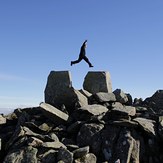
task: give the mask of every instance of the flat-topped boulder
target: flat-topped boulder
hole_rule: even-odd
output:
[[[45,90],[45,102],[54,106],[58,108],[64,105],[67,108],[71,108],[75,106],[79,106],[80,107],[84,105],[87,105],[88,101],[86,97],[81,93],[77,90],[75,90],[72,86],[71,75],[69,71],[51,71],[48,77],[47,84]]]
[[[111,82],[110,73],[105,71],[89,71],[86,76],[84,80],[83,87],[84,89],[93,94],[96,93],[100,92],[104,92],[111,93],[112,91],[112,87]]]

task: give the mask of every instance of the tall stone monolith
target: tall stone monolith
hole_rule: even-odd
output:
[[[112,91],[112,87],[111,82],[110,73],[105,71],[89,71],[86,76],[84,80],[83,87],[84,89],[93,94],[95,93],[102,92],[106,92],[111,93]]]
[[[69,71],[51,71],[48,77],[47,84],[45,90],[45,102],[59,108],[64,105],[67,108],[74,108],[74,106],[82,106],[88,104],[88,101],[86,97],[77,90],[75,90],[72,86],[71,75]]]

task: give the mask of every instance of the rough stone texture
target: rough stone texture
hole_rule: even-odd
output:
[[[132,120],[138,122],[141,128],[150,135],[152,136],[156,136],[156,134],[155,129],[156,131],[155,125],[155,121],[149,119],[141,118],[136,118]]]
[[[62,160],[64,163],[73,163],[73,153],[72,153],[66,149],[60,148],[58,152],[57,160],[60,161]]]
[[[45,103],[41,103],[40,106],[45,116],[52,120],[54,122],[58,124],[63,123],[65,123],[68,119],[69,116],[63,112],[54,107],[50,105]]]
[[[45,90],[45,102],[57,107],[60,107],[65,104],[66,108],[70,108],[76,106],[76,105],[81,106],[82,106],[88,103],[87,98],[82,94],[78,91],[73,88],[72,85],[71,76],[69,71],[51,71],[48,77],[47,84]]]
[[[41,107],[23,108],[16,109],[13,113],[6,115],[1,115],[0,132],[0,162],[7,163],[27,163],[49,163],[53,162],[62,163],[115,163],[159,163],[163,162],[163,152],[162,148],[163,142],[163,111],[161,109],[163,101],[161,90],[157,91],[153,98],[149,98],[144,101],[140,98],[133,103],[130,96],[129,101],[125,102],[125,98],[120,94],[122,100],[117,99],[113,101],[110,96],[114,93],[102,92],[98,92],[90,96],[90,94],[85,90],[80,92],[72,88],[71,82],[66,86],[61,87],[56,81],[60,81],[55,78],[56,85],[60,87],[54,87],[58,90],[57,97],[53,102],[58,105],[54,107],[45,103],[40,104],[43,105],[48,106],[45,110]],[[81,97],[88,98],[89,104],[82,103]],[[71,109],[65,104],[68,102]]]
[[[81,89],[78,91],[88,98],[92,95],[92,94],[87,91],[83,89]]]
[[[50,150],[46,152],[42,155],[40,157],[42,158],[40,159],[41,161],[39,162],[44,163],[51,163],[56,162],[56,151],[51,149],[52,150]]]
[[[128,98],[126,94],[120,89],[116,89],[113,93],[115,94],[116,100],[117,101],[123,104],[127,103],[128,102]]]
[[[108,111],[109,110],[105,107],[100,105],[95,104],[93,105],[87,105],[80,108],[77,110],[86,111],[91,114],[94,115],[99,115]]]
[[[156,112],[159,114],[162,114],[163,112],[163,90],[158,90],[150,97],[145,99],[144,102],[147,106],[153,108],[155,111]]]
[[[125,106],[122,108],[113,108],[112,111],[113,114],[117,114],[131,116],[135,116],[136,112],[136,108],[131,106]]]
[[[77,149],[73,151],[74,157],[75,158],[81,158],[85,156],[85,155],[89,153],[89,146],[85,146],[87,147],[84,147]]]
[[[100,92],[98,93],[94,93],[96,94],[92,95],[94,99],[95,97],[95,100],[99,103],[111,102],[115,102],[116,100],[115,95],[113,93]]]
[[[94,136],[105,126],[101,124],[95,124],[91,123],[93,124],[84,124],[81,128],[78,134],[77,139],[77,143],[80,147],[81,146],[91,145],[93,137]]]
[[[27,147],[26,147],[22,149],[18,149],[14,151],[7,155],[3,163],[18,163],[22,162],[27,163],[36,163],[37,161],[37,156],[36,158],[37,150],[37,149],[30,146],[29,146]]]
[[[75,163],[97,163],[97,159],[95,155],[92,153],[90,153],[81,158],[77,159],[75,159]]]
[[[129,131],[123,130],[122,130],[120,134],[119,141],[118,139],[116,153],[116,159],[114,160],[120,159],[120,162],[125,163],[130,163],[130,160],[134,144],[134,140],[131,135]]]
[[[110,76],[109,72],[101,71],[96,71],[98,72],[92,71],[93,72],[89,71],[86,76],[84,80],[83,87],[84,89],[93,94],[95,93],[102,92],[106,92],[110,93],[112,92],[112,88]]]
[[[159,134],[162,139],[163,139],[163,120],[161,120],[159,121],[158,132]]]
[[[0,125],[3,124],[7,123],[6,122],[6,118],[4,118],[1,114],[0,116]]]

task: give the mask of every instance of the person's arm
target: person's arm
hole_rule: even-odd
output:
[[[82,45],[82,48],[87,42],[87,41],[86,39]]]

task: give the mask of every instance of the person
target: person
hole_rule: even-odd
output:
[[[90,62],[88,58],[86,56],[86,50],[85,50],[87,46],[87,40],[85,40],[81,47],[79,57],[77,60],[73,61],[71,61],[71,66],[74,64],[76,64],[80,62],[82,60],[84,60],[88,63],[89,67],[93,67],[93,66]]]

